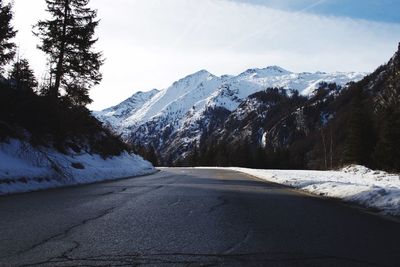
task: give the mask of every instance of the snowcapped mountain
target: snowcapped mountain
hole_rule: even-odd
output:
[[[201,70],[178,81],[168,88],[159,92],[139,109],[135,114],[126,119],[122,124],[128,127],[135,124],[139,124],[159,118],[169,116],[174,120],[178,119],[184,116],[189,109],[200,100],[206,97],[216,89],[221,83],[221,79],[204,70]]]
[[[297,90],[302,96],[312,96],[314,92],[322,82],[335,83],[342,86],[351,81],[357,81],[363,78],[366,74],[353,72],[347,73],[326,73],[322,72],[310,73],[293,73],[277,66],[270,66],[262,69],[249,69],[236,76],[224,75],[220,77],[214,75],[205,70],[194,73],[174,83],[169,87],[160,91],[140,92],[114,107],[95,113],[97,117],[123,136],[124,139],[136,144],[151,145],[159,151],[170,150],[172,145],[176,153],[183,154],[190,149],[194,141],[199,141],[204,131],[209,128],[215,118],[215,111],[232,113],[250,95],[268,88],[280,88]]]
[[[156,89],[146,92],[138,92],[133,95],[129,98],[117,105],[95,113],[96,117],[101,121],[107,125],[115,129],[119,129],[119,123],[123,120],[131,116],[156,94],[160,91]]]

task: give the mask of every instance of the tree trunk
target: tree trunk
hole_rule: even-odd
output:
[[[64,13],[64,17],[62,33],[60,49],[60,53],[58,59],[56,70],[55,81],[54,87],[51,87],[50,91],[50,95],[56,98],[58,97],[60,85],[61,85],[61,80],[63,73],[63,65],[65,52],[66,38],[66,32],[68,20],[69,0],[65,0]]]
[[[332,125],[330,128],[330,169],[333,169],[333,140]]]
[[[325,138],[324,133],[322,128],[321,128],[322,144],[323,144],[324,154],[324,159],[325,169],[328,169],[327,160],[327,150]]]

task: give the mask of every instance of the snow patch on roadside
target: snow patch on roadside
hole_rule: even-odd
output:
[[[289,186],[309,192],[314,194],[337,198],[362,205],[369,208],[377,209],[388,215],[400,216],[400,176],[397,174],[390,174],[383,171],[375,171],[359,165],[352,165],[337,171],[320,171],[298,170],[265,170],[242,168],[223,168],[248,174],[259,178],[265,180]]]
[[[0,195],[33,191],[37,190],[82,184],[148,174],[155,172],[155,168],[148,162],[144,160],[139,156],[125,152],[119,156],[103,159],[100,155],[83,153],[76,153],[71,151],[67,154],[60,153],[52,149],[40,147],[36,148],[25,142],[17,140],[11,140],[7,143],[0,143]]]

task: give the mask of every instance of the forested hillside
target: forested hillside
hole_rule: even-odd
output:
[[[46,79],[38,82],[29,64],[28,60],[16,55],[17,48],[13,40],[17,31],[12,25],[12,4],[0,4],[1,9],[0,18],[2,27],[0,34],[0,61],[3,76],[0,83],[0,141],[4,142],[9,138],[16,138],[28,141],[33,145],[53,146],[60,151],[65,152],[69,149],[76,151],[86,150],[95,153],[99,153],[105,156],[119,155],[127,146],[118,138],[106,129],[93,117],[85,105],[91,102],[88,93],[90,88],[101,81],[101,74],[99,70],[103,60],[100,52],[94,51],[93,46],[97,40],[94,35],[98,22],[96,18],[97,11],[86,8],[88,1],[48,1],[47,6],[52,19],[39,21],[32,29],[41,41],[39,48],[48,55],[50,70]],[[8,72],[5,67],[11,63]]]
[[[349,164],[360,164],[374,168],[396,171],[400,170],[400,105],[400,45],[399,49],[387,64],[381,66],[374,72],[358,82],[352,83],[343,88],[334,84],[321,84],[318,90],[309,98],[303,97],[292,91],[270,88],[252,95],[224,119],[219,128],[203,138],[196,148],[192,151],[191,156],[177,162],[177,165],[203,165],[236,166],[263,168],[329,169]]]
[[[296,94],[299,99],[306,99],[314,96],[315,90],[327,83],[335,83],[339,86],[345,86],[348,82],[361,80],[366,74],[353,72],[338,72],[330,73],[320,72],[310,73],[306,72],[295,73],[276,66],[271,66],[264,68],[249,69],[236,76],[226,75],[219,77],[203,70],[187,76],[175,82],[169,87],[162,90],[153,90],[145,93],[139,92],[117,105],[94,114],[114,131],[122,136],[125,141],[137,148],[140,153],[150,159],[155,159],[155,153],[158,159],[153,162],[165,165],[174,165],[188,160],[192,152],[198,150],[208,137],[217,138],[216,133],[223,128],[227,117],[236,114],[237,119],[228,123],[229,131],[238,131],[248,120],[247,116],[257,116],[258,112],[262,112],[262,107],[255,112],[251,111],[250,100],[257,102],[256,98],[251,97],[255,93],[263,91],[267,88],[281,88],[281,97],[285,98],[285,94],[289,95]],[[257,127],[252,135],[263,135],[263,129]],[[243,103],[249,103],[248,109]],[[271,122],[278,118],[272,118]]]
[[[46,54],[48,71],[42,80],[38,81],[27,59],[20,56],[14,40],[17,30],[12,26],[13,12],[13,3],[5,4],[0,0],[0,179],[0,195],[10,193],[21,192],[103,180],[120,178],[153,172],[154,170],[150,163],[133,154],[129,146],[97,120],[85,106],[92,102],[88,91],[102,80],[100,69],[104,61],[102,53],[95,50],[94,46],[97,41],[95,30],[98,24],[97,11],[88,7],[89,1],[72,0],[68,1],[46,0],[48,16],[47,20],[41,20],[33,27],[33,31],[40,41],[38,48]]]

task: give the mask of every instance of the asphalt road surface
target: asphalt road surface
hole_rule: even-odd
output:
[[[198,169],[164,169],[156,174],[111,182],[10,196],[0,197],[0,266],[7,266],[229,266],[400,266],[400,224],[347,206],[335,201],[314,197],[274,184],[263,182],[249,176],[231,171]]]

